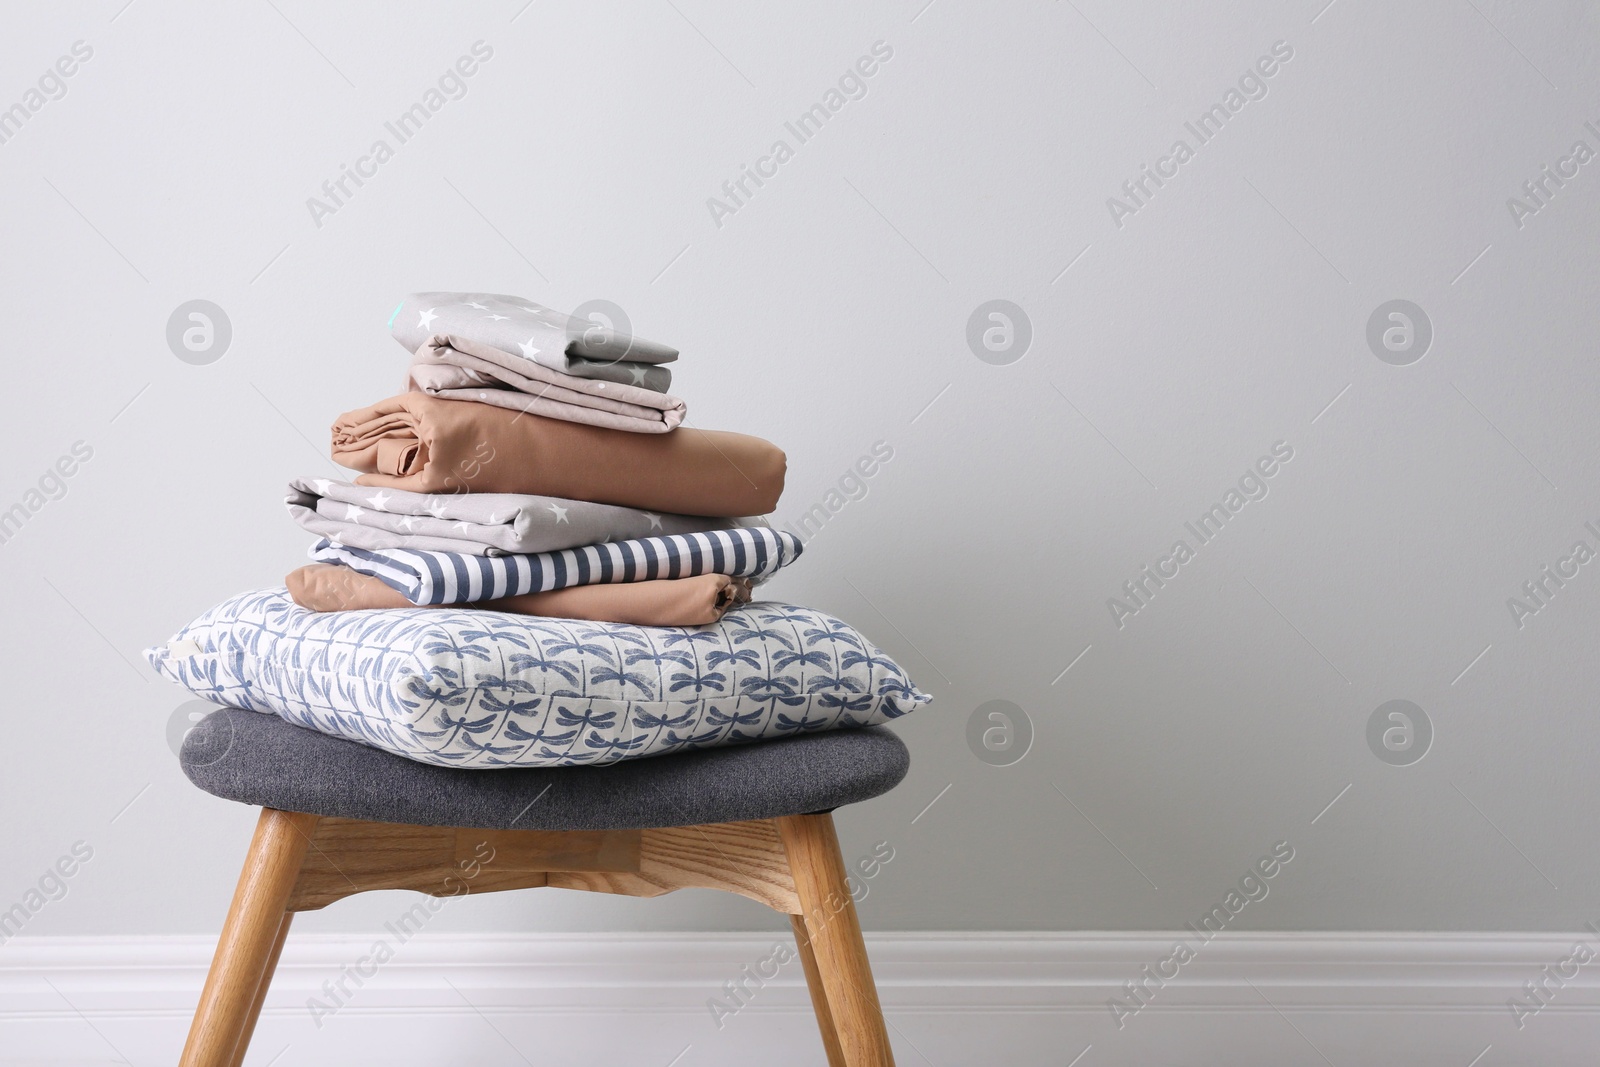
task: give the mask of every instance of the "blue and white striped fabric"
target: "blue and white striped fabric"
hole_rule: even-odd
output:
[[[340,565],[379,579],[417,605],[462,604],[583,585],[685,577],[710,573],[757,578],[767,577],[799,556],[803,546],[797,536],[763,527],[737,528],[609,542],[545,553],[480,556],[448,552],[401,549],[369,550],[338,544],[324,538],[311,547],[312,560]]]

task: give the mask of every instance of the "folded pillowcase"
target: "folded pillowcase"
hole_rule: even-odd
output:
[[[718,574],[706,574],[691,577],[572,587],[553,591],[520,595],[473,603],[475,609],[557,618],[624,623],[643,626],[699,626],[718,622],[727,611],[751,601],[751,579]],[[292,599],[301,607],[322,612],[415,607],[402,594],[378,579],[340,566],[313,563],[288,574],[285,581]]]
[[[285,504],[295,521],[310,532],[361,549],[405,548],[482,555],[552,551],[610,540],[645,536],[654,531],[668,534],[730,528],[742,524],[763,524],[764,520],[744,520],[659,513],[571,499],[515,494],[464,493],[426,494],[363,487],[332,479],[298,478],[290,482]]]
[[[159,673],[206,700],[279,715],[293,723],[427,763],[468,768],[596,764],[820,731],[878,724],[908,713],[929,700],[891,659],[846,623],[811,609],[759,601],[730,612],[714,627],[656,628],[526,617],[457,608],[315,613],[296,606],[282,588],[241,594],[206,613],[146,656]]]
[[[413,356],[405,386],[448,399],[477,401],[546,417],[637,433],[665,433],[681,424],[687,407],[680,398],[632,385],[578,378],[461,337],[436,334],[425,341]]]
[[[409,294],[391,317],[391,334],[409,353],[416,353],[435,334],[465,339],[570,376],[632,385],[663,393],[670,387],[671,373],[662,364],[676,360],[679,354],[676,349],[568,316],[522,298],[494,294],[432,292]]]
[[[714,573],[759,579],[770,575],[800,556],[804,546],[795,535],[763,527],[743,528],[600,543],[555,552],[490,556],[399,549],[365,550],[320,539],[309,552],[315,562],[339,564],[382,581],[417,605],[461,604],[593,584],[628,582]]]
[[[783,489],[787,461],[782,451],[764,440],[742,434],[686,428],[663,434],[629,433],[532,415],[484,404],[442,399],[411,391],[341,415],[332,428],[332,458],[341,465],[364,473],[355,484],[429,493],[511,493],[570,498],[679,514],[724,517],[763,515],[772,511]]]

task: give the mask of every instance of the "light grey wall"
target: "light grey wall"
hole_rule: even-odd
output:
[[[683,348],[677,382],[697,424],[767,435],[791,456],[781,521],[794,521],[879,440],[895,454],[770,589],[854,621],[900,659],[938,700],[899,726],[916,763],[900,790],[840,816],[849,859],[887,839],[896,856],[870,884],[864,918],[875,928],[1174,928],[1198,918],[1280,840],[1295,852],[1237,929],[1566,929],[1595,918],[1600,563],[1587,564],[1519,627],[1507,600],[1581,541],[1600,549],[1595,432],[1600,161],[1587,164],[1520,220],[1507,201],[1581,141],[1600,151],[1597,15],[1580,2],[934,3],[755,5],[729,3],[354,5],[113,1],[14,10],[0,39],[0,106],[9,106],[79,40],[94,53],[0,150],[0,302],[9,350],[0,509],[18,500],[79,440],[94,454],[0,550],[7,696],[0,909],[81,839],[94,854],[28,934],[200,932],[220,924],[252,814],[198,793],[179,774],[165,732],[184,695],[150,675],[138,654],[215,601],[297,567],[308,539],[282,513],[286,478],[325,470],[326,427],[337,413],[392,393],[405,358],[383,326],[400,295],[420,287],[511,291],[563,309],[600,296],[625,306],[640,332]],[[750,927],[775,924],[758,906],[701,892],[648,903],[551,892],[462,902],[439,917],[438,929]],[[1175,174],[1136,203],[1121,192],[1277,44],[1291,55]],[[164,339],[169,314],[196,297],[217,302],[232,322],[231,347],[210,366],[181,363]],[[968,316],[993,298],[1014,302],[1031,323],[1031,347],[1005,366],[980,360],[967,342]],[[1391,699],[1420,706],[1434,733],[1425,759],[1397,767],[1368,745],[1368,718]],[[1397,298],[1420,306],[1434,334],[1423,359],[1395,366],[1368,346],[1368,317]],[[494,54],[408,145],[383,129],[480,39]],[[968,742],[969,718],[988,701],[1011,701],[1031,723],[1031,749],[1010,767]],[[807,144],[785,129],[878,42],[893,53]],[[1206,545],[1185,529],[1276,446],[1292,454]],[[337,212],[314,221],[306,201],[383,136],[397,151]],[[1130,617],[1107,603],[1182,538],[1195,553]],[[794,155],[731,214],[707,204],[781,138]],[[376,896],[309,919],[308,928],[357,929],[387,919],[400,900]]]

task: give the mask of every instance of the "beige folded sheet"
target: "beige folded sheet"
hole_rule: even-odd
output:
[[[751,580],[716,573],[691,577],[576,587],[451,607],[551,617],[652,626],[696,626],[716,623],[727,610],[750,601]],[[292,599],[302,607],[317,612],[395,608],[417,608],[399,592],[377,579],[340,566],[314,564],[297,569],[285,578]]]
[[[481,403],[438,398],[411,391],[340,416],[332,428],[332,458],[340,464],[363,473],[355,483],[425,493],[516,493],[568,498],[689,515],[733,517],[767,514],[775,508],[783,487],[787,458],[774,444],[747,435],[685,427],[661,434],[641,434],[558,420]]]

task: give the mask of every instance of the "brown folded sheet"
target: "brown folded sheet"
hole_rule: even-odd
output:
[[[628,583],[581,586],[548,592],[527,594],[473,604],[470,608],[518,614],[655,626],[696,626],[716,623],[727,610],[751,600],[750,579],[717,574],[706,574],[687,578],[650,580]],[[416,608],[404,596],[378,579],[338,566],[315,564],[297,569],[285,578],[292,599],[303,608],[317,612],[393,608]]]
[[[782,451],[762,439],[740,434],[683,427],[664,434],[641,434],[557,420],[476,402],[442,399],[411,391],[340,416],[332,428],[332,456],[336,462],[362,473],[356,484],[428,493],[513,493],[560,497],[675,513],[719,517],[761,516],[773,510],[783,489],[787,461]]]

